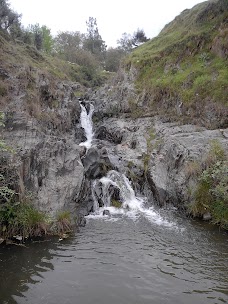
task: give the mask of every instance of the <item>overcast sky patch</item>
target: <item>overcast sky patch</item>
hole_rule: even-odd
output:
[[[84,1],[70,0],[59,1],[57,0],[10,0],[11,6],[15,11],[22,14],[22,24],[26,26],[30,24],[38,23],[41,25],[45,25],[51,29],[53,35],[56,35],[58,31],[75,31],[86,32],[86,21],[91,16],[97,19],[98,28],[102,38],[108,46],[116,46],[116,41],[121,37],[122,33],[126,32],[131,34],[139,28],[144,30],[148,38],[156,36],[165,25],[172,20],[182,11],[187,8],[191,8],[196,4],[205,1],[195,0],[159,0],[155,1],[151,0],[139,0],[141,1],[123,0],[108,1],[100,0],[82,0]]]

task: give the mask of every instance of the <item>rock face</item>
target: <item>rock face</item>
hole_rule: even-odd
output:
[[[140,118],[133,118],[129,113],[129,96],[134,97],[134,86],[130,84],[134,78],[134,74],[131,70],[129,78],[123,76],[121,85],[116,84],[115,88],[111,87],[111,91],[106,88],[101,89],[95,94],[90,94],[90,98],[96,106],[94,115],[97,122],[95,123],[97,145],[105,147],[108,158],[113,168],[127,175],[131,182],[136,193],[145,195],[151,200],[157,201],[160,205],[173,204],[183,209],[192,199],[189,189],[196,187],[196,181],[191,177],[189,165],[193,162],[201,162],[205,157],[210,148],[210,144],[214,140],[218,141],[226,152],[228,149],[228,129],[222,129],[211,130],[195,125],[165,122],[165,117],[160,117],[153,115],[150,118],[150,113],[143,113]],[[129,88],[123,91],[123,87]],[[116,110],[112,110],[114,105]]]
[[[84,134],[80,124],[80,117],[81,109],[78,99],[74,97],[73,91],[77,89],[80,85],[69,82],[59,82],[39,74],[36,80],[36,89],[38,96],[37,104],[31,106],[38,107],[37,112],[28,113],[30,110],[25,90],[19,94],[15,94],[15,91],[11,91],[11,102],[3,109],[5,113],[5,121],[4,136],[6,143],[14,149],[15,153],[11,157],[17,168],[18,176],[18,191],[22,199],[25,194],[31,193],[38,208],[52,215],[63,209],[75,213],[79,207],[82,199],[86,198],[87,194],[84,188],[86,184],[85,177],[85,171],[80,156],[81,148],[78,144],[83,140]],[[14,90],[19,91],[23,90],[16,81]]]
[[[178,123],[164,123],[157,117],[132,119],[123,117],[115,118],[105,118],[102,123],[102,130],[106,129],[106,135],[101,138],[109,137],[108,139],[96,140],[105,147],[109,160],[114,168],[128,176],[136,192],[143,194],[151,200],[156,200],[160,205],[173,204],[181,208],[192,199],[189,192],[189,187],[194,187],[194,182],[189,175],[189,164],[192,162],[200,162],[205,158],[210,147],[210,143],[214,140],[218,141],[226,152],[228,149],[228,129],[218,130],[208,130],[202,127],[191,125],[178,125]],[[121,142],[116,145],[115,134],[121,134]]]
[[[162,204],[171,202],[173,204],[180,207],[189,202],[191,198],[189,191],[189,187],[193,187],[193,180],[191,180],[189,164],[195,161],[196,162],[201,161],[205,158],[210,147],[210,143],[214,140],[218,141],[223,147],[224,151],[228,151],[228,137],[225,137],[220,130],[208,130],[191,125],[186,125],[180,126],[173,124],[156,122],[155,125],[156,132],[161,137],[163,142],[160,146],[158,150],[151,154],[149,165],[148,174],[153,181],[159,195],[159,199]]]
[[[115,88],[107,86],[94,93],[90,89],[85,96],[84,104],[88,105],[91,101],[95,105],[94,120],[94,139],[92,147],[87,151],[78,144],[86,139],[80,124],[80,103],[73,93],[79,85],[68,82],[53,82],[43,76],[37,77],[36,84],[39,96],[38,110],[33,104],[29,109],[25,91],[15,85],[11,98],[11,103],[5,107],[6,119],[6,126],[4,132],[5,141],[15,149],[16,153],[12,157],[18,171],[18,192],[22,196],[27,192],[31,192],[37,205],[40,209],[53,215],[60,210],[66,209],[78,216],[78,224],[85,225],[83,217],[93,210],[93,201],[91,193],[91,181],[106,175],[109,170],[116,170],[127,175],[137,195],[144,195],[150,202],[155,201],[161,205],[171,203],[180,207],[190,201],[189,188],[194,182],[189,177],[188,162],[202,160],[209,148],[210,141],[214,139],[218,140],[226,151],[228,151],[228,130],[210,130],[192,125],[181,125],[164,122],[164,119],[144,113],[140,118],[134,118],[128,114],[132,107],[129,103],[129,97],[136,98],[133,82],[135,71],[131,71],[127,76],[123,74],[119,75],[119,85]]]

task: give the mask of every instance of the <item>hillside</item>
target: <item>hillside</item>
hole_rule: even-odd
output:
[[[146,109],[154,114],[160,114],[169,116],[173,120],[179,119],[183,122],[191,122],[206,126],[210,128],[228,126],[228,102],[227,98],[228,88],[228,4],[227,0],[212,0],[198,4],[189,10],[185,10],[164,28],[158,36],[134,50],[125,62],[125,69],[136,69],[136,89],[140,96],[137,100],[132,102],[137,109],[138,115]]]
[[[159,36],[137,48],[124,61],[123,68],[119,70],[114,78],[103,86],[98,88],[112,73],[104,71],[101,67],[88,70],[88,66],[61,60],[55,53],[49,54],[10,36],[6,31],[0,31],[0,189],[0,235],[3,241],[17,234],[29,235],[24,217],[31,205],[59,222],[59,226],[53,224],[55,234],[69,229],[70,217],[78,226],[85,223],[83,216],[96,209],[92,183],[99,180],[113,170],[128,177],[137,195],[142,195],[161,206],[171,203],[195,216],[203,217],[208,213],[213,221],[226,228],[228,223],[227,202],[227,161],[228,133],[225,129],[228,125],[227,89],[228,85],[227,54],[227,0],[218,0],[205,2],[185,11],[163,29]],[[36,230],[37,220],[40,225],[39,213],[30,234],[47,234],[47,229]],[[91,143],[87,150],[81,145],[87,138],[88,124]],[[109,198],[115,201],[122,200],[118,190],[111,193]],[[19,213],[23,228],[13,224]],[[98,200],[102,206],[100,189],[97,189]],[[82,117],[86,122],[86,128],[81,121]],[[29,209],[32,219],[34,210]],[[91,119],[94,109],[93,122]]]

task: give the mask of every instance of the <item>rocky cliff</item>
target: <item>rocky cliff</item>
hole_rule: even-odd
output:
[[[80,123],[80,116],[81,110],[79,100],[75,95],[83,93],[83,87],[78,83],[74,83],[68,79],[66,74],[60,75],[59,66],[54,66],[34,49],[28,49],[6,41],[1,37],[2,55],[0,74],[1,96],[1,111],[5,113],[4,126],[1,131],[6,144],[13,149],[13,153],[2,153],[1,157],[2,161],[1,171],[7,170],[3,165],[6,158],[8,165],[9,176],[14,172],[14,186],[22,199],[26,195],[31,194],[38,208],[53,215],[59,210],[67,209],[73,212],[78,207],[79,203],[86,194],[84,190],[85,182],[84,168],[80,158],[80,150],[78,144],[85,138]],[[27,50],[25,57],[21,50]]]
[[[59,210],[68,210],[75,216],[88,214],[93,208],[91,184],[94,179],[104,176],[109,170],[114,169],[128,176],[137,194],[146,196],[151,204],[152,201],[162,206],[172,203],[181,209],[186,209],[193,199],[193,193],[198,183],[192,164],[201,164],[206,159],[213,141],[217,141],[223,151],[228,152],[227,106],[221,88],[219,92],[224,100],[212,111],[202,113],[212,101],[206,102],[207,98],[202,99],[203,109],[194,111],[194,106],[198,107],[201,99],[194,100],[189,108],[178,95],[172,94],[167,83],[167,91],[159,86],[159,95],[155,95],[154,86],[138,86],[143,83],[146,72],[138,63],[143,61],[143,68],[153,67],[151,62],[157,61],[157,57],[143,60],[139,57],[140,47],[127,60],[123,69],[118,72],[115,78],[103,87],[95,91],[87,90],[78,83],[72,82],[59,67],[36,51],[25,46],[17,46],[1,38],[2,54],[0,76],[1,111],[5,112],[5,126],[1,131],[5,142],[14,149],[14,154],[5,152],[1,157],[1,171],[6,171],[13,176],[13,186],[17,191],[20,198],[31,193],[36,207],[54,216]],[[88,111],[91,103],[96,107],[93,115],[94,129],[94,137],[93,146],[86,152],[79,144],[86,138],[80,123],[81,110],[78,95]],[[180,55],[176,63],[171,63],[166,48],[162,54],[163,74],[168,77],[172,73],[175,81],[176,74],[184,72],[180,64]],[[203,4],[197,8],[198,22],[202,21],[210,5],[214,8],[212,0],[207,7]],[[211,61],[206,60],[203,64],[205,69],[210,65],[218,80],[218,69],[214,70]],[[175,22],[181,23],[182,17],[192,15],[195,10],[183,13]],[[227,60],[225,51],[216,51],[221,60]],[[165,36],[177,23],[172,23],[164,29]],[[224,9],[226,2],[218,1],[221,5],[222,17],[227,13]],[[215,28],[224,32],[224,18],[220,18],[222,23]],[[182,90],[193,82],[185,75],[189,81],[183,83]],[[213,45],[220,45],[218,36],[215,36]],[[206,128],[211,121],[210,130]],[[119,193],[114,193],[116,200]],[[152,41],[146,45],[151,47]],[[220,129],[212,128],[220,125]],[[146,46],[142,46],[142,51],[145,50]],[[200,42],[197,49],[201,49]],[[199,55],[197,50],[194,55]]]
[[[98,143],[102,142],[102,147],[105,148],[113,167],[126,174],[132,182],[136,190],[146,195],[154,198],[160,205],[173,204],[180,208],[185,208],[193,200],[191,191],[197,186],[197,179],[190,175],[189,168],[193,162],[200,164],[208,155],[212,141],[218,142],[224,151],[228,152],[228,129],[219,129],[209,130],[202,126],[190,124],[184,125],[177,121],[172,123],[165,117],[156,116],[146,112],[141,115],[142,117],[132,118],[129,107],[129,96],[136,95],[132,78],[132,73],[131,71],[122,76],[122,81],[120,86],[118,79],[115,87],[113,84],[108,88],[102,89],[89,98],[95,103],[96,110],[94,115],[96,122],[96,136]]]

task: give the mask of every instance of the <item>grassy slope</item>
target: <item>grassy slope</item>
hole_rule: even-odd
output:
[[[29,65],[34,68],[42,69],[52,73],[53,75],[58,77],[61,79],[68,79],[73,77],[73,68],[75,73],[79,71],[78,67],[73,66],[63,61],[61,61],[56,58],[50,56],[46,56],[45,54],[39,52],[33,47],[29,45],[22,43],[17,43],[11,40],[7,36],[0,32],[0,55],[1,67],[5,69],[10,69],[10,67],[15,67],[17,64],[19,68],[25,65]]]
[[[228,88],[228,0],[215,0],[201,3],[189,10],[184,11],[163,29],[159,35],[135,50],[126,61],[126,67],[134,66],[138,71],[138,76],[136,82],[136,86],[139,92],[143,93],[144,103],[148,108],[153,110],[159,106],[161,115],[166,108],[166,113],[176,115],[175,107],[180,104],[182,115],[188,117],[194,121],[199,122],[199,118],[206,121],[203,117],[209,107],[215,117],[215,125],[227,126],[228,122],[226,118],[228,102],[227,98]]]
[[[0,106],[4,97],[10,96],[10,87],[13,86],[15,81],[20,80],[21,84],[27,92],[32,90],[31,86],[33,81],[37,76],[37,74],[42,74],[46,77],[57,81],[66,80],[77,82],[86,87],[92,87],[98,83],[100,84],[107,79],[108,75],[99,70],[89,71],[86,66],[80,66],[74,63],[67,62],[53,56],[49,56],[44,53],[38,52],[34,47],[18,41],[14,41],[4,32],[0,31],[0,69],[1,67],[0,76]],[[5,71],[10,77],[4,76]]]

